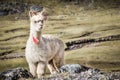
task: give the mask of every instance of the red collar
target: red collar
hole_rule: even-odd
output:
[[[39,39],[33,36],[32,39],[35,44],[38,44],[39,43]]]

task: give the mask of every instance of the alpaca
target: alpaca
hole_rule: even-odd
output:
[[[29,12],[30,20],[30,34],[26,45],[25,56],[28,63],[31,74],[35,77],[38,77],[39,78],[45,74],[46,65],[50,71],[51,74],[53,74],[59,71],[58,69],[64,64],[64,46],[63,42],[59,39],[48,35],[42,35],[42,31],[44,22],[46,18],[47,17],[43,15],[44,13],[44,11],[42,11],[38,13]]]

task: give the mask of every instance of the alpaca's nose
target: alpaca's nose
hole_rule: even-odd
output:
[[[38,28],[42,29],[43,27],[43,25],[39,25],[41,26]]]
[[[44,24],[40,24],[38,25],[42,27],[43,25]]]
[[[43,27],[44,26],[41,26],[41,30]]]

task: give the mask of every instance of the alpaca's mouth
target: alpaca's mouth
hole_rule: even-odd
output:
[[[42,30],[41,26],[40,28],[37,28],[36,31],[41,31]]]

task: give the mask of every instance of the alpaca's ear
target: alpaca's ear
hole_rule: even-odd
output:
[[[47,19],[47,15],[43,10],[41,13],[41,14],[43,17],[45,21]]]
[[[36,13],[38,12],[33,12],[29,11],[29,16],[31,17],[38,14]]]
[[[44,20],[48,19],[47,18],[47,14],[45,9],[44,9],[39,13],[43,16]]]

